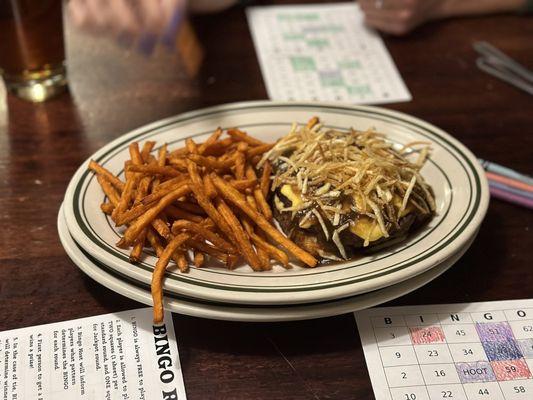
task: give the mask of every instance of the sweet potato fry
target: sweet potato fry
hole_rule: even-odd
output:
[[[262,267],[256,253],[251,244],[238,219],[225,202],[221,199],[217,199],[217,210],[223,217],[230,226],[233,232],[235,242],[241,251],[242,255],[252,268],[256,271],[260,271]]]
[[[138,183],[140,176],[136,174],[129,174],[126,171],[126,184],[121,194],[118,205],[115,208],[112,215],[113,219],[119,218],[122,213],[129,207],[130,203],[133,199],[134,192]]]
[[[193,161],[199,165],[206,167],[210,169],[215,169],[226,170],[232,167],[235,163],[235,158],[229,158],[225,160],[221,160],[216,158],[212,156],[203,156],[195,154],[189,155],[189,159]]]
[[[109,171],[103,167],[93,160],[90,160],[88,168],[93,171],[99,175],[104,177],[117,189],[121,192],[124,191],[125,183],[115,176]]]
[[[159,167],[163,167],[166,166],[167,156],[167,144],[165,143],[159,148],[158,153],[158,157],[156,163]],[[156,176],[153,182],[153,187],[156,188],[160,185],[162,176]],[[176,178],[171,178],[174,179],[178,179]]]
[[[147,174],[151,174],[167,176],[172,177],[178,177],[182,176],[182,173],[172,167],[166,166],[162,167],[157,165],[132,165],[127,168],[127,171],[140,173]]]
[[[141,232],[141,233],[135,243],[129,257],[130,261],[134,263],[139,262],[145,242],[146,239],[147,229],[146,229]]]
[[[103,202],[105,203],[101,203],[100,207],[102,211],[103,212],[108,215],[111,215],[113,210],[114,210],[114,205],[109,202]]]
[[[160,236],[167,240],[169,240],[171,236],[170,228],[167,225],[161,218],[155,218],[151,223],[152,226]]]
[[[228,129],[227,132],[231,137],[238,140],[243,141],[253,146],[260,146],[265,144],[265,143],[261,141],[250,136],[244,132],[240,131],[241,130],[234,128],[236,129]]]
[[[184,233],[175,237],[166,245],[157,262],[153,272],[151,286],[151,291],[154,305],[154,323],[159,324],[163,322],[163,279],[166,268],[171,257],[175,250],[185,242],[189,238],[188,234]]]
[[[243,152],[237,151],[236,155],[235,156],[235,177],[239,180],[240,180],[244,179],[245,175],[245,169],[246,157]]]
[[[162,167],[166,165],[167,149],[167,145],[166,143],[162,145],[158,151],[158,154],[157,165]]]
[[[192,138],[187,138],[185,142],[187,150],[189,153],[190,154],[198,154],[198,149],[196,144]]]
[[[155,252],[157,257],[159,257],[165,248],[162,246],[161,241],[159,237],[152,228],[147,228],[146,238]]]
[[[200,268],[204,264],[205,260],[204,254],[200,252],[196,251],[194,253],[194,259],[193,259],[195,267]]]
[[[138,205],[141,201],[146,195],[148,191],[149,187],[152,182],[152,176],[144,176],[139,182],[136,192],[134,201],[134,205]]]
[[[315,125],[319,123],[319,118],[315,116],[311,118],[306,125],[306,126],[308,129],[312,129]]]
[[[260,188],[256,188],[253,190],[253,194],[260,211],[264,215],[267,220],[272,220],[273,215],[269,205],[268,204]]]
[[[182,172],[186,172],[187,170],[187,166],[186,161],[185,159],[171,158],[170,157],[167,159],[169,164],[176,168],[178,170]]]
[[[264,238],[260,237],[257,233],[252,233],[251,237],[255,246],[259,249],[263,249],[265,251],[273,258],[279,262],[283,266],[286,268],[290,267],[289,263],[289,259],[286,253],[285,253],[280,249],[267,242]]]
[[[224,154],[227,153],[229,147],[234,143],[232,138],[226,138],[213,143],[205,147],[205,149],[201,154],[201,155],[208,156],[219,156]]]
[[[211,199],[215,198],[217,195],[217,191],[208,175],[205,175],[203,178],[204,189],[206,193],[207,196]]]
[[[138,204],[146,195],[152,180],[152,176],[145,176],[140,179],[138,185],[137,185],[135,197],[133,203],[134,206]],[[144,245],[146,233],[140,235],[140,239],[136,243],[131,256],[130,254],[130,259],[137,260],[140,256],[140,254]],[[130,148],[130,153],[133,153],[132,158],[132,162],[136,163],[144,161],[142,154],[138,154],[138,147]],[[149,144],[145,149],[143,146],[143,151],[148,151],[145,158],[149,158],[151,148]],[[145,145],[151,143],[152,148],[155,142],[146,142]]]
[[[188,179],[187,175],[183,174],[182,176],[174,177],[159,183],[160,184],[156,186],[158,187],[154,187],[154,192],[157,192],[161,190],[170,188],[176,184]]]
[[[232,229],[226,221],[226,219],[221,216],[219,212],[211,202],[205,193],[202,186],[194,184],[191,184],[190,186],[195,195],[199,205],[203,208],[205,212],[213,221],[221,231],[224,234],[232,241],[235,240],[235,237]]]
[[[184,251],[180,249],[176,249],[173,254],[173,258],[181,273],[182,272],[188,272],[189,268],[188,262]]]
[[[262,270],[271,270],[272,268],[270,262],[270,258],[267,252],[261,247],[256,246],[256,250],[259,262],[260,262]],[[250,239],[254,233],[254,228],[251,222],[245,217],[241,219],[241,221]]]
[[[152,207],[154,204],[153,202],[148,204],[139,204],[131,208],[123,213],[114,220],[116,225],[116,226],[120,226],[128,224],[139,217]]]
[[[198,240],[190,239],[185,243],[189,247],[195,249],[227,265],[229,269],[228,263],[230,255],[221,251],[215,247],[209,244]],[[238,256],[231,255],[232,259]]]
[[[270,179],[272,172],[272,167],[269,161],[266,161],[263,166],[262,172],[260,180],[260,184],[261,192],[263,193],[263,197],[266,199],[268,196],[270,189],[271,179]]]
[[[97,175],[97,180],[99,183],[104,193],[108,198],[111,204],[115,207],[118,205],[119,201],[119,195],[106,176],[102,175]]]
[[[253,189],[253,195],[259,209],[266,219],[270,221],[273,216],[272,212],[263,194],[262,190],[258,187]],[[257,179],[254,169],[248,165],[246,169],[246,175],[248,179]]]
[[[187,200],[180,200],[175,203],[177,207],[194,214],[201,215],[205,215],[205,213],[204,209],[197,204],[191,202]]]
[[[271,149],[274,145],[274,143],[270,144],[265,144],[254,147],[247,150],[246,154],[247,158],[251,159],[256,156],[260,156]]]
[[[176,149],[169,153],[168,157],[171,158],[182,158],[187,155],[188,152],[186,147],[182,147],[177,149]]]
[[[236,150],[239,152],[246,153],[249,147],[248,143],[242,141],[237,143]]]
[[[143,159],[139,150],[139,147],[138,142],[134,142],[129,145],[129,151],[131,160],[133,165],[142,165],[143,163]]]
[[[158,214],[162,212],[166,206],[167,206],[177,199],[189,193],[191,189],[187,183],[183,183],[180,187],[169,193],[158,201],[159,202],[150,208],[131,225],[127,229],[124,233],[122,240],[125,244],[132,244],[141,231],[150,224],[152,220],[156,218]]]
[[[240,180],[229,180],[229,184],[236,189],[240,191],[243,191],[250,188],[254,187],[257,183],[257,179],[244,179]]]
[[[194,233],[202,237],[212,243],[217,247],[227,252],[232,253],[236,253],[235,247],[219,236],[213,232],[199,224],[194,223],[190,221],[184,220],[178,220],[173,222],[172,229],[172,233],[177,234],[184,230],[185,231]]]
[[[154,141],[146,141],[143,145],[141,152],[141,156],[144,162],[145,163],[149,163],[150,159],[150,154],[156,142]]]
[[[212,145],[217,142],[219,138],[222,134],[222,130],[219,126],[211,135],[205,142],[198,146],[198,154],[203,155],[207,148],[208,148]]]
[[[233,231],[222,216],[218,212],[213,205],[205,192],[202,179],[199,175],[197,165],[189,159],[187,164],[189,175],[193,183],[191,188],[198,204],[204,211],[215,223],[224,234],[229,238],[233,238]],[[185,202],[182,206],[180,203],[181,207],[185,206]],[[188,211],[193,211],[189,209]]]
[[[310,267],[315,267],[317,263],[317,259],[304,250],[299,247],[270,224],[268,220],[261,214],[251,208],[242,194],[228,184],[222,179],[215,174],[211,174],[211,177],[218,190],[219,194],[229,202],[237,207],[247,215],[260,228],[276,242],[285,248],[300,260]]]
[[[169,217],[173,219],[183,219],[198,223],[203,221],[205,219],[204,218],[198,215],[189,212],[178,207],[173,205],[170,205],[165,208],[165,214]]]

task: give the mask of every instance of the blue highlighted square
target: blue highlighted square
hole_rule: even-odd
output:
[[[523,358],[523,355],[516,342],[514,341],[487,341],[482,343],[484,349],[489,361],[494,361],[513,360]]]
[[[494,323],[476,323],[476,329],[480,338],[482,342],[493,341],[506,342],[504,341],[514,340],[514,336],[512,330],[510,326],[507,322],[496,322]]]

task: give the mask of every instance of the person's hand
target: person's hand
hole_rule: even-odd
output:
[[[139,40],[141,49],[145,52],[150,53],[156,42],[168,42],[169,46],[173,44],[176,34],[185,12],[186,0],[69,0],[68,5],[68,10],[72,23],[79,28],[95,33],[115,35],[122,40]]]
[[[399,35],[406,34],[418,26],[428,21],[441,18],[498,13],[516,12],[526,6],[526,0],[411,0],[359,0],[359,4],[365,15],[365,20],[368,25],[384,32]]]
[[[365,15],[365,22],[370,26],[384,32],[399,35],[406,34],[418,26],[430,20],[435,19],[440,17],[442,7],[446,0],[359,0],[359,4]]]

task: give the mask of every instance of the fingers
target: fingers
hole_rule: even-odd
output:
[[[70,21],[77,27],[95,33],[109,33],[121,37],[125,35],[131,38],[132,42],[138,39],[140,47],[145,48],[147,53],[151,51],[158,41],[169,42],[175,41],[176,35],[181,21],[186,11],[186,0],[70,0],[67,4]]]
[[[410,1],[402,0],[385,0],[381,2],[380,7],[378,7],[379,2],[375,0],[359,0],[358,3],[361,8],[365,13],[370,10],[382,10],[401,9],[406,7],[406,4]]]
[[[132,36],[138,34],[141,27],[139,19],[134,13],[130,3],[126,0],[114,0],[109,2],[112,11],[116,18],[115,20],[116,24],[116,32],[128,34]]]
[[[162,5],[166,16],[166,20],[164,24],[164,28],[162,32],[161,39],[163,43],[169,47],[173,46],[179,28],[183,19],[184,15],[186,11],[186,0],[163,0]]]
[[[393,18],[392,19],[379,16],[366,16],[365,23],[369,26],[383,32],[395,35],[402,35],[406,34],[411,31],[414,27],[402,23]]]
[[[385,10],[377,11],[373,10],[366,13],[365,18],[367,25],[387,33],[398,35],[402,35],[407,33],[413,29],[418,25],[418,21],[412,13],[407,10],[400,9],[398,10]]]
[[[434,1],[425,0],[425,3],[418,0],[384,0],[380,9],[376,7],[375,1],[371,0],[361,0],[360,3],[361,8],[365,15],[365,22],[369,26],[390,34],[401,35],[408,33],[422,23],[430,19],[430,9]]]

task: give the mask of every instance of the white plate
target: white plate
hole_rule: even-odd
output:
[[[165,293],[165,309],[177,313],[205,318],[237,321],[266,322],[300,320],[318,318],[342,314],[368,308],[386,302],[404,295],[426,284],[439,276],[448,269],[460,258],[473,242],[473,237],[465,246],[444,262],[428,271],[395,285],[382,289],[342,299],[302,305],[274,306],[249,306],[226,304],[221,304],[181,297],[171,293]],[[61,242],[71,260],[84,272],[93,279],[111,290],[137,301],[149,305],[153,305],[149,286],[122,276],[98,261],[92,258],[80,248],[69,233],[62,210],[60,210],[58,217],[58,231]]]
[[[485,175],[472,153],[456,140],[441,130],[427,123],[404,114],[374,107],[353,107],[336,105],[263,102],[250,102],[220,106],[184,114],[148,125],[123,136],[105,146],[91,157],[115,173],[120,173],[128,156],[128,144],[133,141],[155,140],[160,144],[167,142],[171,148],[180,145],[188,136],[202,142],[218,125],[224,128],[238,126],[264,141],[272,141],[286,134],[292,122],[303,123],[316,114],[327,126],[341,128],[353,127],[363,129],[374,127],[387,134],[389,139],[400,144],[420,140],[432,142],[432,157],[421,172],[435,191],[438,215],[423,229],[398,246],[373,255],[337,264],[310,269],[296,267],[289,271],[279,267],[267,272],[256,273],[246,265],[233,271],[211,268],[192,268],[189,274],[170,272],[164,288],[173,293],[217,302],[255,304],[286,304],[324,301],[380,289],[413,277],[439,264],[463,248],[479,227],[487,209],[489,197]],[[87,170],[88,159],[78,170],[69,184],[65,199],[65,213],[69,230],[77,243],[92,256],[123,275],[148,284],[156,259],[149,255],[139,266],[128,263],[127,252],[114,246],[119,236],[111,221],[99,210],[104,197],[93,174]]]

